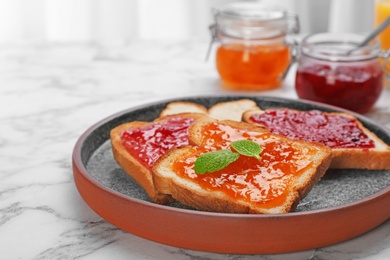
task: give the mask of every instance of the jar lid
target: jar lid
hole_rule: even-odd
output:
[[[220,9],[214,9],[215,20],[218,30],[222,33],[229,36],[241,38],[256,38],[256,39],[277,37],[286,34],[287,30],[287,12],[282,8],[275,5],[267,5],[256,2],[237,2],[226,5]]]

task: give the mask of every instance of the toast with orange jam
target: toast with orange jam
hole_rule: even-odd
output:
[[[305,111],[301,111],[285,108],[277,108],[279,109],[253,110],[244,112],[242,117],[243,121],[265,127],[274,133],[280,134],[290,138],[313,142],[319,142],[326,145],[332,149],[332,162],[330,168],[348,168],[377,170],[390,169],[390,147],[371,131],[365,127],[357,118],[350,114],[339,112],[326,112],[315,110]]]
[[[151,199],[155,202],[161,204],[165,204],[173,200],[171,196],[157,192],[154,186],[151,171],[155,162],[160,156],[173,147],[188,145],[188,128],[196,119],[205,115],[197,113],[183,113],[159,118],[152,122],[134,121],[120,125],[111,130],[110,137],[112,145],[112,149],[114,157],[119,166],[129,175],[133,177],[143,188]]]
[[[198,210],[229,213],[243,213],[276,214],[289,212],[295,209],[299,202],[321,178],[326,171],[331,161],[331,149],[321,144],[289,139],[283,136],[275,134],[253,124],[228,120],[220,121],[206,117],[195,120],[189,129],[189,141],[191,145],[179,148],[173,148],[159,158],[153,167],[153,176],[154,184],[159,193],[171,195],[175,199]],[[195,171],[195,163],[200,156],[218,151],[229,151],[236,154],[238,152],[231,146],[235,141],[249,140],[261,147],[260,159],[252,156],[239,155],[237,159],[221,169],[200,174]],[[209,163],[216,163],[215,159]]]

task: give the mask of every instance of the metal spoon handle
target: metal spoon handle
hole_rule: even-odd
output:
[[[373,39],[383,30],[390,24],[390,15],[386,20],[375,29],[372,33],[368,35],[366,39],[357,46],[358,47],[362,47],[369,43],[372,39]]]

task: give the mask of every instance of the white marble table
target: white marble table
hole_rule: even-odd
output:
[[[0,48],[0,246],[0,259],[80,259],[84,260],[125,259],[390,259],[390,220],[370,232],[343,243],[307,251],[281,255],[226,255],[180,249],[149,241],[125,232],[108,223],[91,210],[80,196],[75,186],[71,166],[72,149],[79,136],[90,126],[105,117],[133,106],[174,97],[214,94],[232,94],[220,89],[213,61],[204,62],[207,42],[131,42],[126,46],[101,47],[94,45],[75,45],[67,44],[4,46]],[[390,90],[386,88],[374,110],[366,115],[390,129]],[[274,91],[255,93],[261,95],[296,98],[293,86],[294,71],[292,71],[283,87]]]

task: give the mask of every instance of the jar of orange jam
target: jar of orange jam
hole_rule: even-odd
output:
[[[383,76],[384,66],[382,60],[387,61],[389,53],[381,50],[377,41],[373,40],[367,45],[361,48],[356,48],[357,45],[364,40],[364,36],[350,33],[318,33],[307,36],[303,39],[301,44],[299,61],[296,73],[295,86],[298,97],[305,99],[329,104],[340,107],[359,113],[366,113],[372,108],[380,96],[383,88]]]
[[[289,67],[292,61],[292,52],[291,47],[293,40],[291,36],[299,31],[299,24],[297,15],[288,13],[281,8],[276,6],[264,5],[254,2],[239,2],[229,4],[220,9],[214,11],[215,24],[211,27],[214,41],[219,45],[216,52],[216,66],[224,88],[232,90],[249,90],[254,91],[272,89],[280,86]]]

